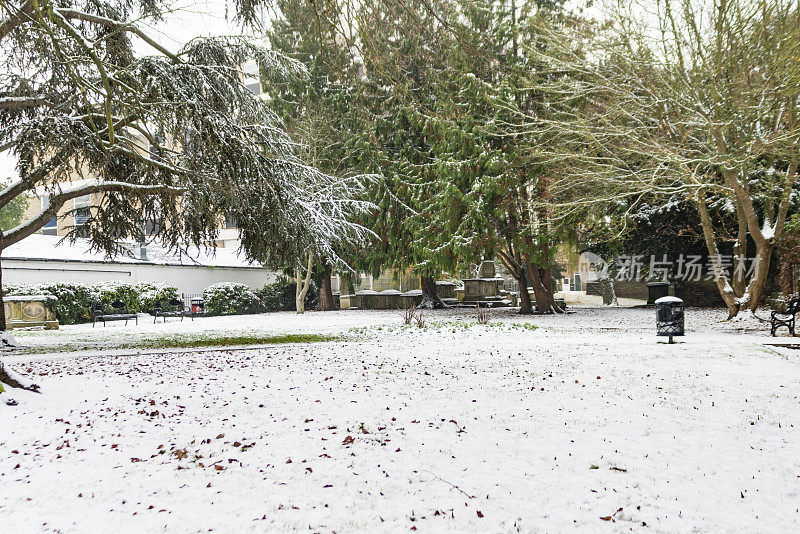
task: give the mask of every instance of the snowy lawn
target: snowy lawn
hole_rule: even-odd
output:
[[[2,356],[6,363],[39,381],[43,395],[14,391],[19,407],[0,406],[0,521],[4,532],[118,532],[409,531],[656,531],[797,531],[800,505],[800,351],[765,344],[793,340],[768,338],[768,327],[751,319],[721,324],[722,311],[688,310],[687,336],[675,345],[657,343],[652,309],[580,309],[570,316],[521,318],[504,311],[495,312],[490,325],[474,325],[474,311],[429,313],[427,329],[403,327],[401,313],[356,311],[231,317],[163,325],[113,326],[89,332],[86,326],[66,327],[57,332],[26,332],[17,337],[24,344],[69,348],[77,338],[97,344],[94,352]],[[207,330],[262,335],[298,333],[340,336],[344,339],[325,343],[269,346],[246,350],[122,351],[120,340],[165,334],[198,335]]]

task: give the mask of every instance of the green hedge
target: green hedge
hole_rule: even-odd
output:
[[[245,284],[229,282],[222,282],[207,287],[203,292],[204,312],[209,315],[225,315],[261,313],[265,310],[262,302],[258,295],[254,292]]]
[[[60,323],[64,325],[91,322],[93,307],[99,302],[109,312],[113,303],[120,300],[129,309],[135,312],[154,313],[154,309],[180,297],[177,287],[158,282],[141,282],[133,284],[121,281],[110,281],[93,284],[67,283],[48,283],[27,285],[8,284],[3,287],[3,295],[50,295],[45,306],[53,312]],[[204,311],[209,315],[251,314],[272,311],[295,311],[295,281],[282,277],[272,284],[266,285],[260,291],[253,291],[245,284],[226,282],[211,285],[203,291]],[[306,309],[313,309],[317,300],[316,284],[312,283],[306,297]]]
[[[117,281],[110,281],[90,285],[77,283],[9,284],[4,286],[3,291],[4,295],[48,295],[52,297],[46,301],[46,307],[54,313],[60,324],[77,324],[91,321],[93,308],[98,303],[107,309],[111,309],[111,304],[117,301],[123,302],[127,308],[137,312],[153,313],[155,307],[179,297],[178,288],[158,282],[142,282],[134,284]]]

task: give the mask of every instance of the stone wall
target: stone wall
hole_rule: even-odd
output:
[[[683,300],[686,307],[716,307],[724,305],[714,281],[689,281],[673,283],[670,293]],[[645,282],[629,282],[621,281],[615,283],[615,289],[618,298],[629,298],[647,300],[648,296],[648,290]],[[586,286],[587,295],[595,295],[602,296],[602,289],[599,282],[588,282]]]
[[[645,282],[618,281],[614,285],[617,298],[624,298],[648,300],[648,289]],[[600,283],[596,282],[586,282],[585,285],[587,295],[593,295],[602,296],[602,287]]]
[[[724,306],[724,302],[714,281],[698,281],[696,282],[690,281],[676,284],[675,291],[675,295],[684,301],[685,306],[690,307],[713,307]]]

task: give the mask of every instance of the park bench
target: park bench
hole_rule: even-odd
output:
[[[795,335],[795,316],[800,310],[800,297],[794,297],[787,302],[786,311],[771,311],[771,336],[775,336],[777,329],[781,327],[786,327],[789,331],[791,335]]]
[[[93,328],[98,321],[102,321],[105,327],[107,321],[111,321],[124,320],[126,325],[128,320],[134,319],[138,326],[138,314],[128,309],[122,301],[116,301],[111,304],[111,312],[106,312],[105,308],[101,305],[95,305],[93,312]]]
[[[154,325],[160,315],[165,323],[167,317],[181,317],[181,322],[186,315],[189,315],[193,321],[195,314],[192,309],[187,309],[187,307],[183,301],[179,299],[172,299],[165,304],[155,308],[154,313]]]

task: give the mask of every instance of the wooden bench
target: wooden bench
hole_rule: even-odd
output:
[[[791,335],[795,336],[795,316],[800,310],[800,298],[796,297],[788,301],[786,311],[771,311],[771,336],[775,336],[777,329],[781,327],[786,327],[789,331]]]
[[[182,300],[176,299],[172,299],[164,305],[155,308],[154,313],[154,325],[160,315],[165,323],[167,317],[181,317],[181,322],[186,315],[190,316],[193,321],[195,314],[190,311]]]
[[[105,327],[107,321],[113,321],[124,320],[126,325],[128,320],[134,320],[138,326],[138,314],[128,309],[122,301],[116,301],[111,304],[112,311],[110,313],[105,311],[105,308],[101,305],[95,306],[93,312],[93,328],[98,321],[102,321]]]

